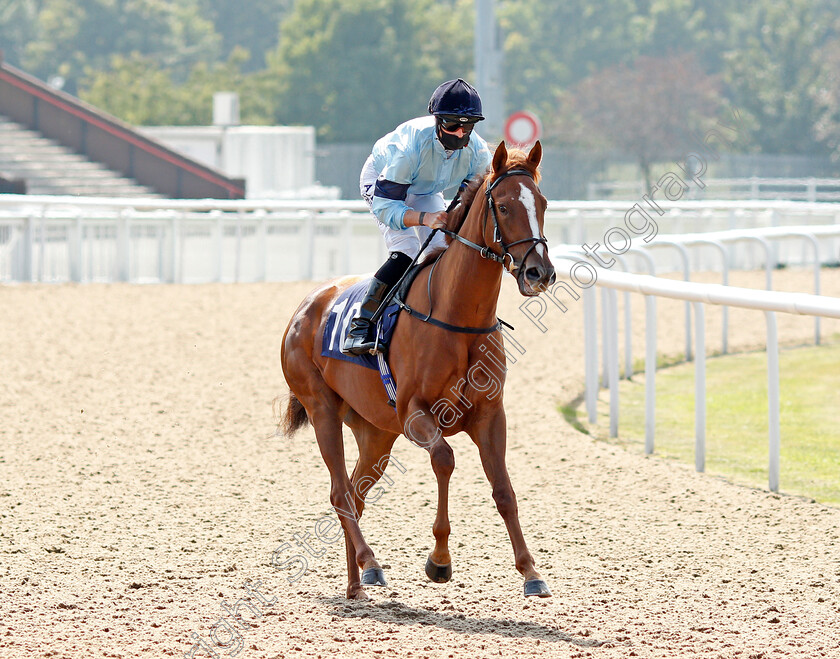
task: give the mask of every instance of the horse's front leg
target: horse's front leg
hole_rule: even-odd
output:
[[[497,508],[505,523],[513,547],[516,568],[525,578],[524,595],[528,596],[551,597],[551,592],[536,570],[534,560],[526,545],[518,517],[518,510],[516,498],[506,467],[505,457],[506,449],[506,421],[504,410],[500,408],[496,413],[488,416],[468,432],[478,447],[480,456],[485,473],[492,487],[492,495]]]
[[[450,477],[454,469],[454,454],[450,445],[445,441],[429,409],[413,401],[404,428],[404,433],[408,439],[428,450],[430,455],[431,464],[437,480],[438,490],[438,503],[433,528],[433,534],[435,538],[435,546],[427,559],[425,570],[427,576],[434,582],[443,583],[451,580],[452,570],[448,542],[451,528],[448,513],[448,493]]]
[[[438,502],[436,515],[433,527],[433,534],[435,538],[435,547],[427,559],[425,570],[428,577],[434,582],[441,583],[449,581],[452,575],[451,558],[448,546],[448,541],[451,529],[448,513],[448,499],[449,481],[455,465],[453,450],[443,437],[439,437],[429,449],[432,467],[436,477],[438,486]]]

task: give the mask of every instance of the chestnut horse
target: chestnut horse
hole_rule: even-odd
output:
[[[547,597],[552,595],[537,571],[520,527],[516,499],[505,464],[506,422],[501,389],[504,382],[505,352],[496,310],[504,268],[516,277],[521,295],[536,296],[555,281],[543,231],[546,203],[537,186],[542,149],[538,141],[529,153],[507,150],[503,141],[495,152],[489,174],[469,186],[460,205],[448,215],[451,243],[433,266],[420,271],[404,302],[413,310],[398,320],[389,346],[388,359],[397,388],[396,407],[390,406],[378,372],[348,361],[321,356],[322,335],[334,300],[359,278],[344,277],[326,283],[309,294],[295,312],[283,337],[282,368],[291,392],[282,426],[288,437],[309,420],[331,478],[330,501],[339,516],[345,536],[348,572],[347,598],[367,599],[363,585],[385,585],[384,574],[358,524],[367,494],[381,476],[396,438],[401,434],[428,450],[438,486],[438,506],[433,528],[435,545],[427,560],[426,573],[432,581],[445,582],[452,576],[449,548],[448,487],[455,456],[445,437],[464,431],[475,441],[497,508],[506,525],[514,549],[516,569],[525,577],[525,595]],[[346,472],[341,422],[351,427],[360,454],[350,478]]]

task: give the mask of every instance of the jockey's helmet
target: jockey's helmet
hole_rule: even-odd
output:
[[[434,92],[430,100],[428,108],[429,113],[436,117],[436,136],[446,150],[455,150],[463,148],[469,143],[472,128],[478,121],[483,120],[481,99],[476,89],[459,77],[441,84]]]
[[[473,123],[484,119],[481,100],[476,89],[461,78],[440,84],[431,96],[428,108],[429,113],[436,116],[445,115],[456,117],[463,117],[462,121],[465,123],[469,122]]]

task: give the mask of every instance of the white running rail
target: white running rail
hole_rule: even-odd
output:
[[[656,297],[664,297],[687,301],[695,308],[695,469],[701,473],[705,468],[706,409],[705,384],[705,349],[704,304],[712,304],[760,310],[765,314],[768,375],[768,410],[769,490],[777,492],[779,488],[780,443],[778,341],[776,323],[776,312],[835,318],[840,318],[840,299],[816,295],[749,289],[712,284],[695,283],[615,271],[598,266],[595,285],[601,287],[606,295],[604,325],[607,348],[605,355],[610,395],[610,436],[615,437],[618,433],[619,402],[618,393],[618,336],[616,290],[643,294],[646,300],[645,411],[645,453],[654,451],[656,346]],[[589,422],[597,422],[598,363],[596,305],[594,286],[583,288],[585,335],[585,396]],[[569,272],[578,261],[570,259],[558,250],[553,263],[559,272]]]
[[[657,265],[652,253],[659,248],[672,248],[678,257],[678,270],[686,281],[691,281],[691,273],[703,269],[718,269],[721,274],[721,284],[728,285],[732,262],[737,262],[735,247],[739,244],[748,243],[760,247],[763,257],[766,290],[772,290],[772,273],[780,261],[777,255],[778,243],[782,241],[799,240],[806,248],[796,263],[813,268],[813,294],[821,294],[821,266],[823,262],[836,262],[835,239],[840,238],[840,225],[804,225],[786,227],[768,227],[751,229],[675,235],[658,235],[648,243],[639,240],[622,255],[611,252],[602,245],[596,250],[603,262],[615,258],[623,271],[630,271],[630,257],[634,255],[642,257],[648,274],[657,275]],[[692,360],[691,302],[685,302],[685,353],[687,362]],[[625,363],[623,378],[632,376],[632,346],[630,340],[630,331],[625,331]],[[728,307],[722,308],[722,353],[728,354]],[[585,250],[576,246],[560,245],[554,248],[556,254],[583,255]],[[702,247],[713,247],[720,257],[716,260],[708,261],[701,259],[705,255],[697,250]],[[631,301],[629,293],[625,292],[625,326],[629,329],[631,314]],[[819,346],[821,340],[821,325],[819,316],[814,316],[814,343]]]
[[[379,233],[363,201],[209,200],[113,199],[50,196],[0,195],[0,281],[79,281],[186,282],[318,279],[375,269],[386,256]],[[834,225],[840,223],[840,204],[789,202],[717,201],[656,202],[665,214],[660,217],[644,202],[640,202],[656,220],[660,234],[791,225]],[[622,225],[636,204],[628,201],[605,202],[550,201],[544,229],[551,245],[603,242],[605,232]],[[634,244],[644,242],[634,235]]]
[[[703,179],[703,190],[692,194],[728,199],[777,199],[802,200],[811,202],[840,200],[840,179],[832,178],[776,178],[747,177],[743,178],[711,178]],[[588,198],[597,199],[606,195],[614,197],[619,196],[641,196],[647,189],[644,181],[616,181],[600,183],[590,183],[588,187]]]

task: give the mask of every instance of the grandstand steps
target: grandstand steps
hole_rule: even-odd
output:
[[[0,115],[0,174],[9,179],[20,179],[25,180],[28,194],[92,196],[101,197],[160,197],[153,190],[84,157],[59,144]]]

